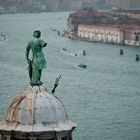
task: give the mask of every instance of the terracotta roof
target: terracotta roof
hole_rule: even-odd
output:
[[[106,25],[97,25],[99,26],[91,25],[81,25],[83,24],[79,25],[79,27],[88,28],[93,29],[91,28],[96,29],[105,29],[117,31],[121,31],[122,30],[118,27],[114,25],[115,26],[111,25],[110,26]]]
[[[92,25],[88,25],[80,24],[79,27],[93,28],[99,29],[100,27],[100,29],[103,28],[107,28],[113,30],[140,30],[140,26],[132,24],[128,25],[130,24],[118,24],[114,25],[110,24],[104,24]]]

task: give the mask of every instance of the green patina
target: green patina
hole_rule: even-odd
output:
[[[47,44],[44,40],[40,39],[41,35],[41,32],[37,30],[38,31],[35,31],[33,35],[34,37],[35,38],[30,41],[29,42],[26,48],[26,59],[29,64],[29,68],[30,84],[33,85],[40,85],[43,83],[40,81],[41,77],[42,69],[46,68],[46,61],[44,55],[42,51],[42,48],[46,46]],[[31,49],[32,53],[32,60],[29,59],[29,55]]]

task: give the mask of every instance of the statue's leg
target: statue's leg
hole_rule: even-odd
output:
[[[32,74],[31,85],[38,85],[39,77],[40,76],[39,71],[37,68],[37,67],[33,62],[32,64]]]
[[[30,61],[29,66],[29,70],[28,68],[30,80],[31,82],[32,76],[32,65]]]
[[[42,70],[39,70],[39,82],[41,80]]]

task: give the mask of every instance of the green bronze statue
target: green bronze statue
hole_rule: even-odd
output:
[[[42,69],[46,68],[46,61],[44,55],[42,51],[42,48],[46,46],[47,44],[44,40],[40,39],[41,35],[41,32],[39,30],[35,30],[33,34],[34,38],[30,41],[29,42],[26,48],[26,59],[29,65],[29,69],[30,83],[32,86],[39,85],[37,86],[42,85],[41,79]],[[32,53],[32,60],[29,59],[29,55],[31,49]]]

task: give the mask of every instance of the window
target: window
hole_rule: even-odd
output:
[[[2,139],[2,136],[0,132],[0,140]]]
[[[139,36],[137,35],[135,35],[135,41],[140,41]]]
[[[20,139],[13,137],[11,138],[14,140],[23,140],[25,139]],[[31,139],[27,139],[25,140],[29,140]]]
[[[63,137],[62,140],[67,140],[67,137]]]
[[[98,40],[98,35],[96,38],[97,42]]]

